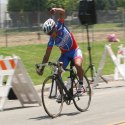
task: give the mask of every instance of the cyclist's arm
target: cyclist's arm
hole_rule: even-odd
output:
[[[42,64],[47,63],[49,59],[51,53],[51,49],[47,48],[44,56],[42,62]],[[42,66],[42,68],[37,68],[36,70],[37,74],[42,75],[44,71],[45,66]]]
[[[65,14],[65,10],[62,8],[52,8],[50,11],[52,14],[59,13],[59,17],[60,19],[64,19]]]
[[[49,59],[51,52],[52,49],[47,48],[44,56],[42,62],[42,64],[47,63]],[[45,67],[43,67],[42,69],[43,71]]]
[[[47,48],[44,56],[42,61],[42,65],[44,63],[47,63],[49,59],[51,52],[52,49]]]

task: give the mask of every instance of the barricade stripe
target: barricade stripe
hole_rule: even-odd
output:
[[[7,68],[3,60],[0,60],[0,66],[2,69],[3,70],[7,70]]]
[[[8,70],[12,69],[11,65],[8,59],[5,59],[4,62],[7,68],[7,70]]]
[[[9,61],[11,65],[12,68],[14,69],[16,65],[14,60],[12,59],[9,60]]]

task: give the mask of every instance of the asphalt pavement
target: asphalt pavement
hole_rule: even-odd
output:
[[[107,79],[108,83],[103,82],[105,81],[100,81],[98,86],[96,86],[93,90],[93,95],[91,103],[89,108],[87,112],[79,113],[81,112],[77,111],[74,105],[70,105],[70,109],[68,105],[64,105],[63,110],[60,117],[53,119],[50,118],[45,112],[43,108],[43,106],[39,106],[38,104],[31,104],[27,105],[23,108],[18,100],[13,100],[11,101],[7,100],[5,106],[5,110],[0,112],[0,124],[3,125],[43,125],[41,124],[48,125],[52,124],[55,125],[82,125],[124,125],[125,121],[125,103],[124,99],[125,93],[125,81],[121,80],[114,81],[113,79],[113,75],[111,76],[103,76]],[[38,84],[35,88],[39,95],[42,86]]]

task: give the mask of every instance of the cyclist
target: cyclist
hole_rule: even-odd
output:
[[[74,65],[76,68],[78,77],[79,77],[78,93],[85,92],[85,88],[83,86],[83,71],[82,64],[83,60],[82,53],[79,47],[74,38],[73,34],[65,27],[64,22],[65,10],[62,8],[53,8],[50,10],[51,14],[59,13],[59,20],[58,18],[57,23],[52,19],[51,18],[44,22],[43,27],[42,27],[44,32],[48,35],[50,36],[50,37],[46,51],[42,61],[42,63],[47,63],[49,59],[53,45],[55,45],[60,48],[61,52],[61,53],[60,57],[58,61],[61,62],[63,62],[63,68],[65,69],[71,60],[74,60]],[[40,75],[42,75],[44,70],[44,66],[41,70],[37,70],[37,73]]]

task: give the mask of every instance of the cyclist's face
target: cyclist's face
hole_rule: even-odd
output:
[[[53,31],[50,35],[51,37],[55,38],[57,35],[57,31],[55,27]]]

